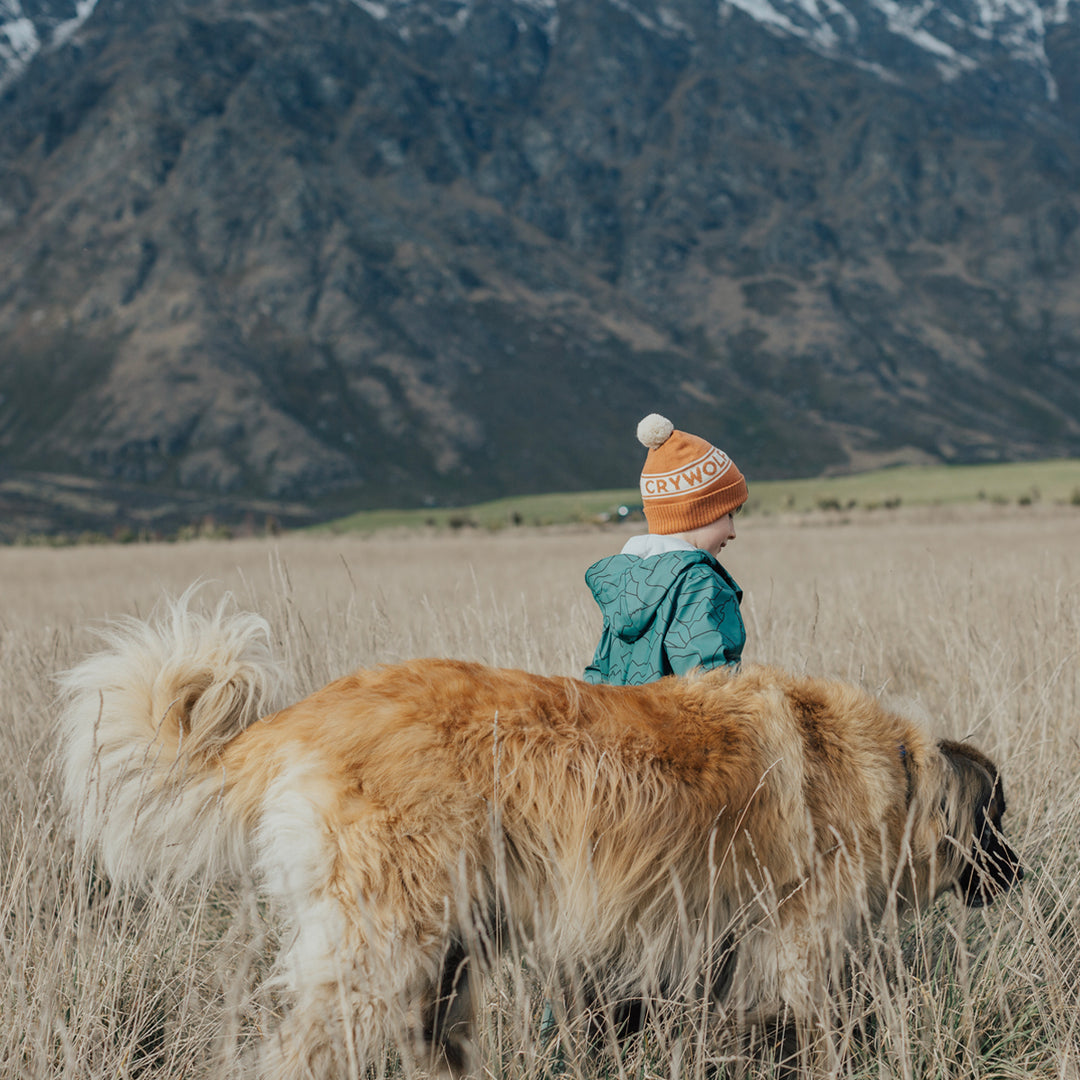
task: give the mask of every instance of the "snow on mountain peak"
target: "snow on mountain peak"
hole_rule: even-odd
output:
[[[798,39],[811,49],[835,59],[845,60],[901,83],[915,70],[934,71],[948,81],[1005,58],[1030,70],[1042,79],[1048,101],[1058,96],[1045,46],[1048,29],[1072,19],[1076,0],[716,0],[714,10],[721,18],[738,10],[776,35]],[[100,0],[0,0],[0,89],[14,81],[41,52],[67,42],[93,13]],[[473,14],[474,0],[339,0],[353,4],[409,42],[426,25],[454,34],[467,33]],[[683,0],[606,0],[610,6],[633,18],[646,32],[692,40],[702,9]],[[554,43],[559,32],[560,10],[569,0],[504,0],[521,25],[532,23]]]
[[[894,57],[897,46],[906,47],[910,55],[923,55],[946,81],[975,70],[992,58],[1004,54],[1014,61],[1034,67],[1044,79],[1049,100],[1057,97],[1045,48],[1047,27],[1068,21],[1071,0],[1053,0],[1044,8],[1035,0],[867,0],[866,4],[851,0],[846,5],[838,0],[720,0],[720,4],[738,9],[776,33],[802,39],[811,48],[834,57],[842,57],[896,76]]]
[[[1033,70],[1043,81],[1047,99],[1055,100],[1057,92],[1044,46],[1048,29],[1069,20],[1075,0],[716,0],[715,10],[721,17],[738,10],[779,36],[795,38],[817,52],[855,64],[901,83],[914,70],[936,71],[940,78],[951,80],[1005,58]],[[350,0],[379,20],[388,22],[404,40],[409,40],[422,25],[437,25],[452,33],[467,32],[473,12],[473,0]],[[695,13],[700,19],[701,9],[682,0],[606,0],[607,4],[634,19],[646,31],[668,37],[692,38]],[[507,7],[540,26],[554,41],[561,6],[568,0],[505,0]]]
[[[61,46],[73,36],[94,11],[99,0],[44,0],[32,4],[24,0],[0,0],[0,90],[14,82],[40,52]]]
[[[5,83],[5,75],[10,71],[13,78],[24,69],[41,47],[36,27],[33,21],[24,15],[19,0],[0,0],[0,89]]]

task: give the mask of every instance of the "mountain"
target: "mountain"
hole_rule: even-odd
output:
[[[654,409],[727,449],[750,477],[805,475],[900,461],[979,461],[1080,454],[1080,26],[1075,2],[856,0],[0,0],[0,506],[7,528],[84,528],[119,520],[170,528],[209,512],[312,520],[359,506],[455,504],[507,493],[633,485],[641,461],[633,426]]]

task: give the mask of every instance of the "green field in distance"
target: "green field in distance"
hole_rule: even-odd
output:
[[[843,476],[763,481],[749,479],[750,499],[744,511],[749,514],[822,511],[845,509],[877,510],[897,507],[975,503],[1067,503],[1080,506],[1080,459],[1058,459],[1032,462],[977,465],[900,466]],[[512,497],[464,507],[361,511],[312,528],[314,532],[365,532],[404,527],[473,527],[498,528],[510,525],[550,525],[618,519],[620,506],[634,513],[640,511],[640,496],[636,488]]]

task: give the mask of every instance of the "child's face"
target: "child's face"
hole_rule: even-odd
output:
[[[714,522],[697,530],[695,534],[696,546],[717,558],[728,542],[735,539],[736,533],[734,522],[734,514],[730,512]]]

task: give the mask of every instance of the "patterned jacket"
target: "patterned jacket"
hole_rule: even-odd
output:
[[[588,569],[585,578],[604,616],[602,635],[591,664],[585,670],[584,677],[589,683],[644,684],[672,674],[682,674],[696,667],[708,668],[739,663],[745,641],[745,630],[739,607],[743,593],[716,558],[673,537],[649,535],[631,538],[620,554],[600,560]]]

